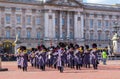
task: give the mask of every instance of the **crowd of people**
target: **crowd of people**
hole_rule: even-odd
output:
[[[32,67],[33,67],[43,70],[41,71],[45,71],[46,66],[50,68],[54,68],[60,70],[58,71],[62,72],[64,71],[64,67],[68,67],[72,69],[73,68],[79,70],[83,67],[89,68],[93,67],[93,69],[98,69],[98,67],[99,61],[98,56],[100,53],[101,52],[97,50],[97,44],[92,44],[92,48],[90,49],[88,45],[82,46],[77,45],[79,44],[75,44],[75,45],[71,43],[69,44],[67,44],[60,42],[56,47],[52,46],[48,48],[47,48],[43,45],[36,47],[38,48],[33,48],[32,47],[31,52],[32,53],[28,54],[27,55],[26,48],[25,46],[20,46],[17,51],[17,58],[18,68],[22,69],[23,71],[27,71],[28,63],[28,59],[30,62]],[[104,53],[100,55],[104,55],[105,58],[105,53]],[[104,52],[106,52],[105,49]],[[105,61],[104,64],[106,64]]]

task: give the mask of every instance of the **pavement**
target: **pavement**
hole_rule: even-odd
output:
[[[0,72],[0,79],[120,79],[120,60],[109,60],[108,62],[107,60],[107,65],[104,65],[100,62],[98,69],[99,70],[94,70],[92,67],[92,65],[90,69],[82,68],[80,69],[82,70],[78,70],[67,68],[65,68],[63,73],[60,73],[58,70],[54,69],[46,68],[46,71],[42,71],[38,69],[31,67],[29,63],[28,71],[27,72],[23,72],[23,71],[17,68],[17,63],[15,62],[2,62],[2,68],[8,68],[8,71],[2,72]]]

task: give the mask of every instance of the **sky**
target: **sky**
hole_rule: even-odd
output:
[[[83,1],[88,3],[92,3],[105,4],[120,4],[120,0],[83,0]]]

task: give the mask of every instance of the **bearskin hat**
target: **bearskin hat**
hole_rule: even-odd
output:
[[[80,46],[81,50],[84,50],[84,46]]]
[[[97,44],[95,43],[93,43],[92,46],[92,48],[97,48]]]
[[[26,50],[26,46],[20,46],[20,50]]]
[[[59,46],[64,48],[65,47],[67,46],[62,42],[61,43],[60,41]]]
[[[75,48],[79,48],[79,45],[77,44],[76,43]]]
[[[41,48],[41,46],[38,46],[37,49],[40,50]]]
[[[85,48],[88,49],[89,49],[89,45],[85,45]]]

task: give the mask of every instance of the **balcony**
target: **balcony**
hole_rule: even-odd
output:
[[[19,38],[21,42],[36,42],[43,41],[43,39],[41,38]],[[13,37],[8,38],[4,37],[0,37],[0,41],[10,40],[12,42],[16,41],[15,40],[15,38]]]

